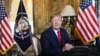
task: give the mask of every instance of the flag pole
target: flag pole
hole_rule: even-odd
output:
[[[21,37],[23,40],[23,31],[21,31]],[[22,9],[23,11],[22,7],[22,3],[21,4],[21,11],[23,14]],[[24,1],[20,0],[20,2],[23,2]],[[24,54],[22,54],[22,56],[26,55]],[[21,16],[22,18],[22,13]]]
[[[100,23],[99,19],[100,20],[99,18],[100,16],[99,9],[100,9],[99,5],[98,1],[99,3],[99,0],[95,0],[95,6],[96,4],[95,8],[96,6],[96,12],[97,18],[99,22],[99,25]],[[96,43],[97,51],[100,52],[100,35],[97,39],[96,37]],[[98,27],[100,28],[100,26]],[[100,29],[99,29],[99,30],[100,30]]]
[[[34,23],[36,23],[35,14],[35,2],[33,0],[32,2],[33,8],[32,6],[33,10],[33,23],[34,31],[34,35],[32,32],[31,36],[31,40],[33,37],[35,37],[35,35],[37,32],[36,24]],[[34,48],[32,48],[35,56],[36,56],[36,52],[35,52],[33,40],[30,41],[32,41],[32,47]]]

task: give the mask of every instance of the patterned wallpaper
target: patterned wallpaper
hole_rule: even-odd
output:
[[[36,34],[40,33],[46,29],[48,27],[49,23],[48,20],[49,22],[49,17],[53,14],[57,13],[61,13],[61,12],[63,9],[65,5],[72,5],[75,10],[76,14],[77,14],[79,3],[80,0],[34,0],[30,1],[34,3],[31,4],[33,4],[33,8],[32,15],[33,13],[33,18],[34,24],[33,22],[34,26],[34,30]],[[11,6],[10,6],[12,1],[16,1],[14,0],[3,0],[5,1],[5,5],[8,16],[10,15]],[[29,1],[30,0],[25,0],[26,2],[25,3]],[[30,10],[27,10],[28,13]],[[27,6],[26,8],[28,8]],[[29,14],[30,16],[30,13]]]
[[[35,12],[34,10],[36,24],[37,29],[35,30],[38,30],[37,33],[41,33],[43,31],[48,27],[49,23],[49,17],[53,14],[57,13],[61,13],[61,12],[63,9],[65,5],[72,5],[72,6],[75,10],[76,15],[77,14],[79,3],[80,0],[34,0],[33,3],[34,1],[34,6]]]

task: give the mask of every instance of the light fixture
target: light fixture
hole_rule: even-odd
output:
[[[70,5],[66,5],[61,13],[62,16],[75,16],[75,12],[72,6]]]
[[[63,22],[62,26],[66,29],[70,37],[71,33],[72,29],[71,29],[73,26],[75,21],[76,15],[74,9],[71,5],[66,5],[63,10],[62,9],[61,15],[63,18]]]

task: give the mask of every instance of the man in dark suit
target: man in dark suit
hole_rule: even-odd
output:
[[[61,28],[60,28],[62,23],[62,19],[61,15],[57,14],[54,14],[54,15],[50,17],[50,21],[51,27],[50,27],[41,34],[41,40],[42,54],[44,56],[56,56],[61,53],[65,51],[68,51],[74,47],[69,43],[71,42],[68,37],[68,35],[66,31],[67,30],[65,30]]]

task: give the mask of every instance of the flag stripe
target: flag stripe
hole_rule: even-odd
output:
[[[100,25],[96,22],[98,22],[96,18],[95,12],[90,10],[94,8],[93,7],[89,7],[90,9],[89,10],[90,14],[93,19],[92,22],[95,28],[96,33],[100,33],[99,32],[98,26],[99,27],[98,25]]]
[[[2,43],[0,47],[2,48],[0,49],[2,52],[6,52],[4,51],[6,50],[4,44],[1,42]]]
[[[10,48],[11,50],[11,48],[13,45],[12,33],[11,30],[8,20],[5,9],[3,2],[4,4],[3,0],[0,0],[0,25],[1,23],[0,27],[1,25],[0,30],[0,34],[1,32],[0,37],[0,42],[1,40],[0,49],[0,53],[2,54],[6,54],[6,53]]]
[[[91,34],[88,32],[90,30],[87,28],[87,25],[84,25],[84,24],[87,24],[84,22],[84,20],[80,20],[79,22],[81,22],[79,24],[84,29],[85,34],[89,40],[90,38],[88,38],[88,37],[91,37]],[[83,24],[82,21],[83,21]],[[82,26],[83,25],[83,26]]]
[[[3,42],[5,41],[2,41],[2,42],[4,46],[6,50],[7,48],[7,47],[5,43]],[[3,40],[3,38],[1,39]]]
[[[88,31],[86,27],[85,28],[85,24],[84,27],[80,22],[79,20],[78,22],[80,26],[82,31],[84,31],[84,33],[87,38],[90,39],[88,38],[89,36],[89,35],[87,31]]]
[[[81,21],[81,22],[83,22],[83,25],[82,26],[84,26],[86,32],[87,31],[87,33],[86,34],[90,34],[88,33],[91,30],[88,28],[88,26],[91,26],[89,25],[89,22],[84,22],[87,21],[86,19],[82,18],[86,16],[83,16],[85,14],[81,15],[81,13],[84,13],[81,11],[81,13],[79,13],[79,17],[81,18],[79,19],[80,21],[78,21],[79,22]],[[88,39],[90,39],[88,35]],[[80,23],[81,24],[81,23]],[[87,30],[86,30],[87,29]],[[90,33],[91,34],[91,33]]]
[[[93,4],[90,8],[89,6],[89,11],[92,17],[93,18],[95,18],[93,20],[96,25],[98,26],[98,25],[95,13],[96,13],[95,9],[94,9]],[[92,8],[93,10],[91,10]]]
[[[9,45],[7,44],[5,39],[3,37],[2,39],[3,41],[7,47],[8,49],[9,47]]]
[[[11,37],[8,32],[7,32],[3,26],[2,25],[3,29],[2,28],[3,32],[1,32],[5,35],[3,36],[6,36],[7,39],[7,36],[9,40],[12,41],[12,39],[8,37]],[[4,33],[5,31],[5,34]]]
[[[93,16],[92,14],[94,13],[91,13],[89,9],[88,8],[85,12],[86,17],[87,15],[88,20],[90,23],[95,33],[97,33],[95,26],[96,28],[97,26],[94,21],[93,19],[95,18]],[[93,18],[92,20],[91,17],[92,18]]]
[[[81,37],[84,37],[85,35],[83,31],[83,29],[81,29],[81,28],[78,23],[77,26],[78,29],[77,29]],[[84,38],[81,39],[85,42],[88,41]]]
[[[98,20],[95,18],[97,18],[95,14],[96,12],[96,10],[94,6],[93,5],[90,7],[90,11],[92,12],[92,15],[94,19],[93,19],[96,25],[98,26]],[[92,9],[94,10],[91,10]]]
[[[3,48],[0,46],[0,51],[4,52]]]
[[[76,23],[76,30],[80,36],[80,37],[84,44],[86,44],[93,40],[96,36],[97,37],[98,34],[100,34],[99,30],[99,26],[96,15],[96,11],[94,6],[92,2],[92,0],[81,0],[80,3],[79,11]]]
[[[2,26],[7,35],[8,37],[9,35],[9,38],[12,42],[12,37],[10,32],[12,31],[8,30],[10,29],[6,27],[8,27],[6,22],[8,21],[4,20],[2,21],[3,25],[4,26]]]
[[[89,18],[90,19],[90,21],[92,23],[92,26],[94,31],[94,37],[96,34],[99,33],[99,29],[98,28],[99,25],[97,24],[97,18],[96,18],[95,12],[94,12],[95,10],[92,11],[91,9],[93,9],[93,7],[91,6],[89,8],[87,12],[90,14],[87,14],[87,15],[91,15],[87,17],[91,17]],[[92,19],[91,19],[92,18]]]
[[[92,20],[89,13],[88,14],[88,10],[86,10],[84,11],[84,15],[85,15],[87,20],[89,23],[90,27],[86,26],[88,27],[86,28],[90,28],[88,29],[90,30],[91,27],[92,32],[90,31],[89,32],[91,33],[92,37],[94,33],[93,32],[94,32],[93,28],[94,30],[93,23],[92,25],[91,20]]]
[[[4,27],[2,25],[3,29],[2,28],[3,32],[1,32],[5,35],[3,36],[6,36],[7,39],[7,36],[10,41],[12,41],[12,39],[8,37],[10,37],[11,37]],[[5,33],[6,34],[4,34],[4,33]]]
[[[91,33],[91,35],[93,36],[94,33],[93,32],[94,32],[92,23],[90,22],[90,20],[93,20],[86,15],[89,15],[88,11],[86,10],[84,11],[84,14],[86,18],[82,18],[87,20],[85,20],[85,23],[86,23],[86,21],[89,23],[83,25],[87,25],[88,24],[87,28],[89,28],[90,31],[88,32]],[[92,38],[91,36],[90,38]],[[90,20],[89,19],[90,19]]]
[[[12,31],[8,21],[7,17],[5,17],[4,21],[9,30],[7,30],[11,32],[9,33],[12,33]]]
[[[3,44],[3,40],[1,43],[2,43],[1,47],[4,52],[6,49],[6,47],[4,43]]]
[[[2,36],[6,41],[9,46],[12,44],[8,43],[11,41],[9,40],[7,35],[3,29],[2,30],[3,33]]]

